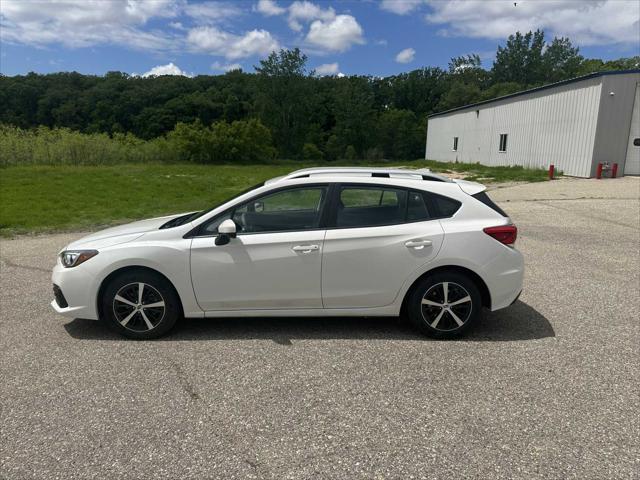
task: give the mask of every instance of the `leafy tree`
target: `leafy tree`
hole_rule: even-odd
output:
[[[458,73],[465,70],[470,69],[478,69],[482,68],[482,63],[479,54],[467,54],[469,55],[460,56],[451,58],[451,59],[448,65],[450,73]]]
[[[438,110],[441,111],[477,102],[480,99],[481,91],[477,85],[465,83],[461,81],[455,81],[451,86],[445,95],[442,96],[438,106]]]
[[[425,134],[418,121],[415,114],[408,110],[389,109],[381,114],[378,121],[378,131],[377,138],[382,151],[385,158],[396,159],[414,159],[420,157],[424,149],[424,142]],[[375,155],[375,152],[369,152],[369,156]]]
[[[305,143],[303,147],[302,155],[305,160],[310,160],[317,161],[323,159],[323,153],[315,144],[311,143]]]
[[[345,151],[344,155],[344,159],[347,160],[352,161],[357,159],[357,154],[356,149],[352,146],[354,145],[348,145]]]
[[[523,85],[513,82],[505,82],[503,83],[497,83],[492,85],[492,86],[481,92],[480,98],[477,100],[487,100],[507,95],[518,92],[523,90]]]
[[[371,134],[375,130],[376,114],[374,107],[374,99],[369,79],[364,77],[341,78],[332,93],[333,101],[331,108],[335,121],[335,125],[332,131],[336,136],[342,150],[350,146],[356,151],[355,156],[362,155],[368,146],[375,142]]]
[[[257,101],[260,117],[271,129],[282,156],[289,157],[295,157],[299,154],[306,128],[308,124],[308,100],[310,91],[309,74],[306,69],[307,57],[297,48],[293,50],[281,50],[277,52],[273,52],[255,68],[258,74],[260,86]]]
[[[580,67],[584,59],[579,53],[578,47],[573,47],[569,39],[564,37],[559,38],[555,37],[543,54],[542,61],[542,71],[544,78],[538,80],[548,82],[556,82],[561,80],[578,76],[580,72]]]
[[[526,85],[538,83],[542,78],[542,66],[543,62],[542,55],[545,44],[544,37],[544,32],[539,29],[534,32],[530,31],[523,35],[519,32],[509,36],[505,46],[499,46],[497,50],[496,57],[493,65],[492,72],[494,82],[514,82]]]

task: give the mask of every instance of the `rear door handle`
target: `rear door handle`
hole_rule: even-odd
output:
[[[425,247],[426,246],[430,246],[432,245],[432,241],[427,239],[414,239],[406,242],[405,245],[408,248],[421,249]]]
[[[292,247],[292,250],[297,252],[308,253],[319,250],[319,246],[315,244],[310,244],[312,245],[297,245]]]

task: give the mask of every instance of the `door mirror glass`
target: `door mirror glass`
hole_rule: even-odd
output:
[[[253,210],[255,212],[263,212],[264,210],[264,203],[261,201],[256,201],[255,203],[254,201]]]

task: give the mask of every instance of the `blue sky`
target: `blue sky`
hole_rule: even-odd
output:
[[[275,0],[198,1],[176,0],[62,0],[56,1],[0,0],[0,72],[7,75],[64,71],[99,74],[115,70],[138,74],[218,74],[237,66],[249,71],[273,49],[299,47],[309,56],[309,66],[321,74],[354,74],[389,75],[425,66],[445,67],[452,56],[479,53],[486,67],[490,67],[498,44],[516,30],[544,29],[549,40],[555,35],[569,37],[585,56],[609,59],[640,54],[640,2],[621,0],[586,1],[568,0],[487,0],[460,0],[452,2],[428,0],[293,1]]]

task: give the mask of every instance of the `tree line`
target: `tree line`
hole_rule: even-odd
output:
[[[84,75],[74,72],[43,75],[32,73],[22,76],[0,76],[0,123],[6,126],[0,132],[8,143],[14,134],[23,138],[52,129],[64,129],[67,139],[75,132],[100,135],[102,139],[114,139],[121,145],[133,145],[143,141],[167,142],[176,158],[206,163],[278,158],[318,160],[353,159],[414,159],[423,156],[427,115],[436,112],[597,71],[639,68],[640,56],[609,61],[584,58],[568,38],[555,38],[547,43],[542,31],[512,34],[497,50],[491,69],[482,68],[480,56],[474,54],[453,58],[446,69],[427,67],[388,77],[363,76],[319,77],[307,65],[307,58],[299,49],[275,51],[256,66],[254,74],[237,70],[214,76],[202,75],[191,78],[176,76],[142,78],[119,72],[110,72],[103,76]]]

